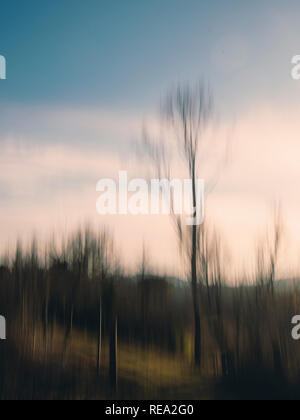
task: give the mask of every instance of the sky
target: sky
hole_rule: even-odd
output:
[[[177,83],[205,80],[213,89],[219,128],[216,137],[230,133],[231,154],[229,163],[223,171],[218,184],[206,203],[209,222],[217,225],[229,246],[235,266],[240,270],[253,264],[253,250],[269,219],[270,203],[275,199],[281,201],[287,226],[286,240],[282,253],[282,270],[287,271],[292,266],[298,269],[297,262],[300,251],[300,201],[297,193],[300,189],[299,140],[300,82],[291,78],[291,58],[300,53],[299,1],[255,0],[248,2],[237,1],[165,0],[138,1],[134,0],[52,0],[38,1],[2,0],[0,12],[0,52],[7,60],[7,80],[0,80],[0,247],[13,246],[17,237],[29,237],[34,231],[46,236],[52,231],[64,232],[85,221],[110,225],[126,259],[134,264],[141,254],[142,243],[147,242],[153,263],[165,270],[173,269],[178,257],[171,224],[167,218],[100,218],[95,211],[96,194],[95,187],[100,177],[115,177],[121,168],[135,174],[142,174],[143,164],[134,160],[132,143],[140,137],[143,124],[155,125],[160,101],[169,87]]]

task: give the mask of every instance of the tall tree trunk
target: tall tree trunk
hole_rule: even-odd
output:
[[[117,388],[117,316],[115,304],[115,288],[114,281],[112,278],[107,284],[105,288],[105,301],[107,304],[108,326],[109,342],[109,373],[110,391],[113,397],[116,392]]]
[[[109,372],[110,380],[111,392],[114,393],[117,391],[117,316],[113,314],[113,318],[111,319],[110,336],[110,345],[109,349],[110,351],[110,355]]]
[[[197,367],[200,367],[201,363],[201,330],[200,313],[198,303],[198,301],[197,284],[192,280],[192,292],[193,296],[194,318],[194,362]]]
[[[201,367],[201,329],[200,314],[198,297],[197,280],[197,226],[195,223],[192,227],[192,243],[191,266],[191,272],[192,292],[193,298],[194,320],[194,361],[196,367]],[[197,217],[197,205],[196,188],[196,184],[195,163],[193,163],[192,173],[193,191],[193,204],[195,211],[195,217]]]
[[[98,340],[97,359],[97,370],[98,376],[100,372],[101,360],[102,341],[102,301],[101,296],[100,294],[99,307],[99,316],[98,335]]]

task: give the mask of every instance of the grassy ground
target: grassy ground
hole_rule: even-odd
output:
[[[118,348],[118,389],[117,394],[111,394],[109,390],[108,375],[108,344],[104,342],[102,348],[100,375],[97,375],[96,363],[97,357],[97,341],[96,337],[86,332],[74,330],[68,342],[67,349],[64,354],[64,337],[62,328],[54,327],[52,339],[48,339],[47,346],[45,346],[41,329],[36,330],[34,346],[25,346],[22,357],[15,355],[20,359],[15,365],[16,379],[14,384],[5,388],[5,393],[11,393],[10,398],[15,398],[19,383],[23,383],[22,389],[18,399],[37,399],[41,398],[60,399],[165,399],[211,399],[215,398],[212,384],[210,380],[201,378],[199,374],[193,370],[188,362],[153,349],[146,349],[119,343]]]
[[[0,351],[0,399],[27,400],[49,399],[57,400],[115,399],[120,400],[132,399],[186,400],[243,399],[299,399],[298,384],[291,389],[284,382],[280,382],[273,376],[254,368],[245,372],[236,380],[221,380],[210,375],[206,377],[194,370],[191,363],[183,356],[173,356],[153,348],[144,348],[119,342],[118,347],[118,386],[116,394],[110,391],[108,368],[109,364],[108,343],[104,341],[102,349],[100,374],[97,373],[97,339],[95,335],[74,329],[65,348],[63,329],[57,326],[53,330],[52,339],[49,334],[45,344],[42,328],[35,328],[35,334],[29,334],[27,340],[20,336],[1,344]]]

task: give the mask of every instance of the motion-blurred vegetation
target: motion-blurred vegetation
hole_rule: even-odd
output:
[[[30,250],[24,250],[18,243],[13,258],[3,257],[0,270],[0,307],[7,320],[7,341],[0,342],[0,398],[5,399],[100,399],[108,398],[135,399],[151,398],[166,399],[260,398],[298,398],[300,368],[299,345],[291,339],[290,323],[292,316],[300,311],[297,284],[283,290],[272,283],[274,266],[272,258],[264,258],[261,249],[256,284],[244,279],[235,287],[227,285],[223,272],[219,239],[203,228],[200,238],[204,252],[199,253],[197,285],[201,318],[201,366],[195,366],[193,351],[193,310],[191,289],[188,282],[152,275],[146,270],[145,255],[137,273],[129,277],[123,273],[111,236],[106,232],[95,234],[88,228],[72,236],[60,246],[50,244],[42,255],[38,250],[38,243],[34,239]]]

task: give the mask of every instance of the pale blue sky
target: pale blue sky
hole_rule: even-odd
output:
[[[300,182],[299,156],[300,152],[300,82],[291,79],[291,57],[300,53],[300,0],[226,0],[2,0],[0,7],[0,53],[7,59],[7,80],[0,80],[0,249],[19,235],[29,236],[35,231],[49,233],[54,226],[60,231],[77,226],[80,221],[93,220],[100,224],[107,223],[117,231],[116,239],[127,253],[135,259],[139,254],[143,240],[150,244],[154,260],[173,268],[176,256],[174,237],[166,222],[157,220],[156,228],[147,220],[100,220],[95,211],[96,194],[95,187],[100,177],[115,177],[120,169],[132,169],[131,154],[132,140],[139,138],[143,121],[149,117],[151,126],[161,97],[169,86],[178,82],[194,82],[201,78],[210,83],[214,91],[216,107],[221,116],[221,129],[232,134],[232,162],[224,172],[211,200],[208,216],[222,228],[238,261],[249,261],[249,250],[255,249],[256,231],[263,232],[266,221],[267,207],[274,197],[282,198],[293,240],[293,251],[296,262],[300,248],[299,196]],[[139,161],[135,168],[142,177],[144,165]],[[174,249],[166,256],[159,248]]]
[[[261,100],[291,97],[295,90],[288,77],[291,56],[300,50],[300,3],[296,0],[256,0],[249,2],[234,0],[223,1],[185,0],[89,0],[85,1],[79,0],[2,0],[0,14],[0,53],[6,56],[8,64],[8,80],[0,85],[0,100],[3,106],[7,101],[25,104],[38,104],[83,105],[127,109],[151,109],[169,84],[181,80],[195,80],[201,76],[210,81],[214,88],[221,108],[234,109]]]

